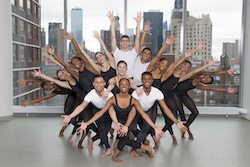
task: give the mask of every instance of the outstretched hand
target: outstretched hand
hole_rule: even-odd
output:
[[[128,131],[128,127],[124,125],[123,125],[120,130],[120,131],[119,135],[118,133],[119,137],[123,137],[127,135]]]
[[[25,107],[29,105],[31,103],[27,100],[24,100],[24,102],[20,104],[21,106]]]
[[[173,36],[169,36],[169,38],[168,36],[165,42],[165,43],[169,45],[175,42],[175,37]]]
[[[110,10],[109,9],[108,14],[106,14],[109,18],[109,19],[112,23],[116,18],[118,16],[114,16],[114,12]]]
[[[183,132],[185,132],[189,129],[185,126],[184,127],[184,123],[187,123],[184,121],[180,121],[182,122],[179,122],[176,124],[179,130]]]
[[[33,71],[31,73],[32,76],[35,77],[41,77],[42,74],[41,73],[40,69],[37,70],[39,71],[37,71],[33,69]]]
[[[106,89],[106,91],[104,91],[101,93],[101,97],[105,99],[107,99],[109,95],[109,93]]]
[[[218,60],[219,59],[215,58],[211,60],[211,57],[208,63],[210,65],[214,65]]]
[[[183,55],[187,58],[191,57],[193,54],[190,50],[186,50],[185,55]]]
[[[64,37],[69,40],[73,40],[73,37],[69,31],[64,31],[65,36]]]
[[[154,129],[157,135],[161,137],[164,137],[165,135],[165,134],[162,130],[163,126],[159,127],[157,127]]]
[[[64,118],[62,122],[60,124],[63,126],[68,126],[69,121],[70,123],[71,118],[67,115],[62,115],[60,116]]]
[[[139,88],[138,89],[137,87],[136,92],[138,96],[142,95],[144,90],[143,89],[142,87]]]
[[[232,93],[230,94],[234,94],[238,92],[238,89],[236,88],[232,88],[232,85],[227,88],[227,92]]]
[[[95,35],[93,35],[96,39],[100,39],[100,36],[97,30],[94,30],[93,33]]]
[[[77,129],[77,130],[79,134],[83,133],[83,130],[85,134],[86,132],[87,124],[83,122],[81,123],[76,123],[81,126],[78,128]]]
[[[50,57],[49,54],[46,52],[42,52],[42,55],[46,58],[44,59],[48,59],[49,61]]]
[[[199,50],[204,50],[203,47],[207,44],[204,42],[201,43],[199,42],[198,46],[195,48]]]
[[[146,21],[144,24],[144,31],[146,31],[146,32],[152,29],[152,27],[150,27],[151,23],[150,21]]]
[[[140,23],[142,18],[144,17],[140,11],[138,12],[137,13],[137,17],[135,18],[134,16],[133,18],[137,21],[135,22]]]
[[[17,84],[21,84],[21,87],[25,85],[27,82],[26,80],[17,80],[17,82],[16,80]]]
[[[49,54],[54,55],[55,53],[55,51],[53,45],[51,45],[51,49],[48,45],[45,45],[46,50]]]
[[[232,68],[228,70],[227,73],[232,76],[235,76],[232,74],[238,71],[236,68]]]

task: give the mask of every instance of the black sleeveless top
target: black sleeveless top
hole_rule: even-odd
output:
[[[160,89],[163,93],[166,99],[167,98],[173,98],[173,90],[176,84],[178,84],[179,78],[176,77],[172,74],[168,79],[161,83],[161,85],[159,87]]]
[[[63,95],[76,95],[75,92],[69,89],[61,87],[62,86],[56,85],[58,86],[60,90],[55,90],[57,89],[53,90],[52,94],[53,93]]]
[[[159,88],[159,87],[161,83],[161,77],[158,79],[153,79],[152,87],[153,86],[157,88]]]
[[[83,89],[88,93],[89,91],[93,89],[93,87],[92,83],[94,79],[95,75],[95,74],[85,68],[84,69],[84,70],[80,72],[79,70],[79,83],[82,88]]]
[[[114,105],[114,109],[115,109],[118,121],[124,125],[126,123],[130,110],[131,112],[132,106],[131,104],[132,100],[132,96],[131,96],[129,104],[129,106],[125,108],[124,109],[119,107],[117,102],[117,98],[116,95],[114,95],[116,103],[115,107]]]
[[[116,70],[110,66],[109,70],[105,72],[101,71],[101,75],[103,76],[106,83],[107,86],[108,84],[109,79],[115,76],[116,76]]]
[[[193,89],[197,87],[198,86],[194,86],[193,83],[193,79],[188,79],[184,81],[179,83],[174,90],[174,93],[181,97],[182,96],[183,96],[187,95],[187,91]]]

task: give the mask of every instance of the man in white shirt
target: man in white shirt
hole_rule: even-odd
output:
[[[155,102],[158,100],[160,105],[164,112],[177,126],[181,131],[185,131],[188,129],[182,124],[185,122],[179,122],[174,116],[167,106],[164,100],[164,96],[162,92],[158,89],[154,87],[151,86],[153,81],[152,74],[149,72],[145,72],[142,74],[142,78],[141,80],[143,84],[142,89],[143,87],[144,93],[143,91],[142,95],[136,95],[138,94],[134,91],[132,94],[133,97],[139,101],[140,105],[140,106],[146,114],[147,113],[151,118],[151,109]],[[150,127],[144,119],[139,115],[134,121],[139,121],[140,118],[142,121],[141,126],[141,130],[136,134],[137,138],[137,142],[141,143],[142,142],[143,142],[150,129]],[[157,140],[153,140],[155,141],[155,144],[158,148],[158,145]]]
[[[67,125],[70,121],[73,118],[78,115],[87,107],[89,103],[93,103],[94,108],[93,110],[94,114],[100,110],[105,106],[107,102],[113,95],[110,91],[107,99],[102,97],[102,93],[107,89],[104,87],[106,83],[104,79],[101,75],[96,75],[93,82],[92,83],[94,87],[85,97],[83,102],[78,106],[75,109],[70,115],[62,115],[63,118],[64,116],[64,120],[60,123],[63,125]],[[108,139],[107,134],[110,129],[112,121],[111,121],[110,117],[117,122],[117,119],[113,107],[111,107],[108,114],[107,111],[103,116],[96,121],[97,127],[98,125],[98,132],[101,139],[101,141],[105,146],[107,150],[104,154],[101,154],[102,157],[113,154],[112,153],[112,151],[108,142]],[[92,146],[93,141],[89,141],[91,145]]]
[[[128,69],[126,73],[126,77],[127,76],[130,78],[132,78],[134,73],[135,66],[135,62],[136,58],[140,51],[139,49],[140,33],[140,24],[141,20],[143,17],[140,11],[139,13],[138,11],[136,19],[134,16],[134,18],[137,23],[136,33],[135,44],[133,49],[131,50],[129,50],[130,40],[128,36],[126,35],[124,35],[122,36],[120,41],[121,49],[118,48],[115,34],[115,21],[116,17],[113,15],[113,11],[109,11],[107,15],[109,18],[111,22],[111,46],[113,54],[115,61],[116,65],[120,60],[124,60],[127,64],[127,67]]]

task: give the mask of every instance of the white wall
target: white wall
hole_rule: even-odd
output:
[[[12,105],[13,103],[13,81],[12,62],[12,24],[11,5],[11,1],[9,0],[3,0],[5,1],[1,1],[0,10],[0,21],[1,25],[0,27],[1,37],[0,44],[1,52],[0,57],[1,55],[0,66],[0,74],[1,78],[0,85],[0,93],[1,91],[0,100],[0,107],[1,105],[0,114],[0,120],[8,120],[12,119],[13,111]]]
[[[241,98],[241,106],[245,111],[246,109],[247,113],[245,116],[246,118],[250,120],[250,73],[249,75],[250,69],[250,1],[244,0],[244,11],[243,15],[245,15],[245,18],[243,22],[244,26],[244,34],[242,43],[244,43],[243,48],[243,53],[242,57],[241,66],[243,71],[241,71],[241,92],[240,90]]]

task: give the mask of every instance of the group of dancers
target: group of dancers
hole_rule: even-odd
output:
[[[58,94],[67,95],[64,108],[65,115],[61,115],[64,119],[61,123],[63,127],[60,132],[59,137],[63,136],[64,131],[70,122],[74,127],[71,134],[68,139],[69,144],[73,142],[72,138],[75,133],[83,133],[77,147],[82,148],[82,143],[85,137],[88,135],[89,149],[93,151],[93,144],[96,140],[101,139],[101,145],[106,146],[106,152],[100,155],[104,157],[112,154],[112,160],[120,163],[122,162],[118,157],[119,152],[127,145],[132,147],[130,154],[131,156],[142,157],[137,151],[137,149],[142,149],[146,151],[151,159],[154,157],[150,143],[146,138],[150,134],[155,142],[154,150],[158,149],[161,137],[164,137],[164,132],[168,131],[172,137],[174,146],[178,143],[171,126],[175,123],[181,132],[183,140],[185,137],[185,132],[188,131],[189,139],[194,140],[193,135],[190,130],[190,126],[199,113],[192,99],[188,96],[187,92],[192,89],[196,88],[205,90],[226,91],[233,94],[237,92],[237,88],[219,88],[209,87],[205,84],[212,84],[213,78],[209,75],[215,75],[228,74],[233,76],[235,69],[231,69],[227,71],[209,72],[202,71],[211,65],[215,64],[216,60],[211,60],[205,65],[183,75],[191,66],[191,62],[187,60],[190,57],[197,51],[202,49],[206,44],[200,43],[195,49],[186,51],[184,56],[179,60],[169,65],[167,58],[160,58],[169,45],[173,44],[175,39],[173,36],[168,37],[156,56],[151,61],[151,48],[142,48],[147,31],[151,29],[149,21],[145,23],[143,35],[140,40],[140,23],[143,17],[140,11],[134,18],[137,24],[135,42],[133,49],[129,50],[130,41],[128,35],[123,35],[120,40],[120,50],[117,46],[114,23],[116,17],[111,10],[107,15],[111,23],[111,46],[113,55],[108,51],[97,31],[93,31],[95,38],[100,42],[105,54],[97,52],[95,56],[97,63],[92,60],[79,43],[77,43],[69,32],[65,32],[65,37],[72,42],[79,56],[71,59],[72,68],[61,60],[56,54],[53,47],[46,46],[46,51],[41,54],[58,65],[63,69],[57,71],[58,78],[50,77],[42,74],[40,70],[33,70],[32,74],[35,79],[17,80],[17,84],[25,84],[28,82],[41,82],[41,87],[45,90],[53,90],[51,93],[40,98],[30,101],[25,101],[20,105],[25,106],[56,96]],[[159,105],[164,117],[165,123],[164,127],[157,127],[155,124],[157,116],[157,109]],[[109,131],[112,136],[115,129],[117,136],[114,146],[115,152],[112,151],[107,135]],[[183,104],[191,111],[191,115],[186,119],[183,108]],[[181,118],[180,123],[177,119],[178,110]],[[91,131],[95,132],[95,136],[91,137]],[[53,59],[48,55],[50,54],[55,58]],[[112,128],[112,121],[115,128]]]

